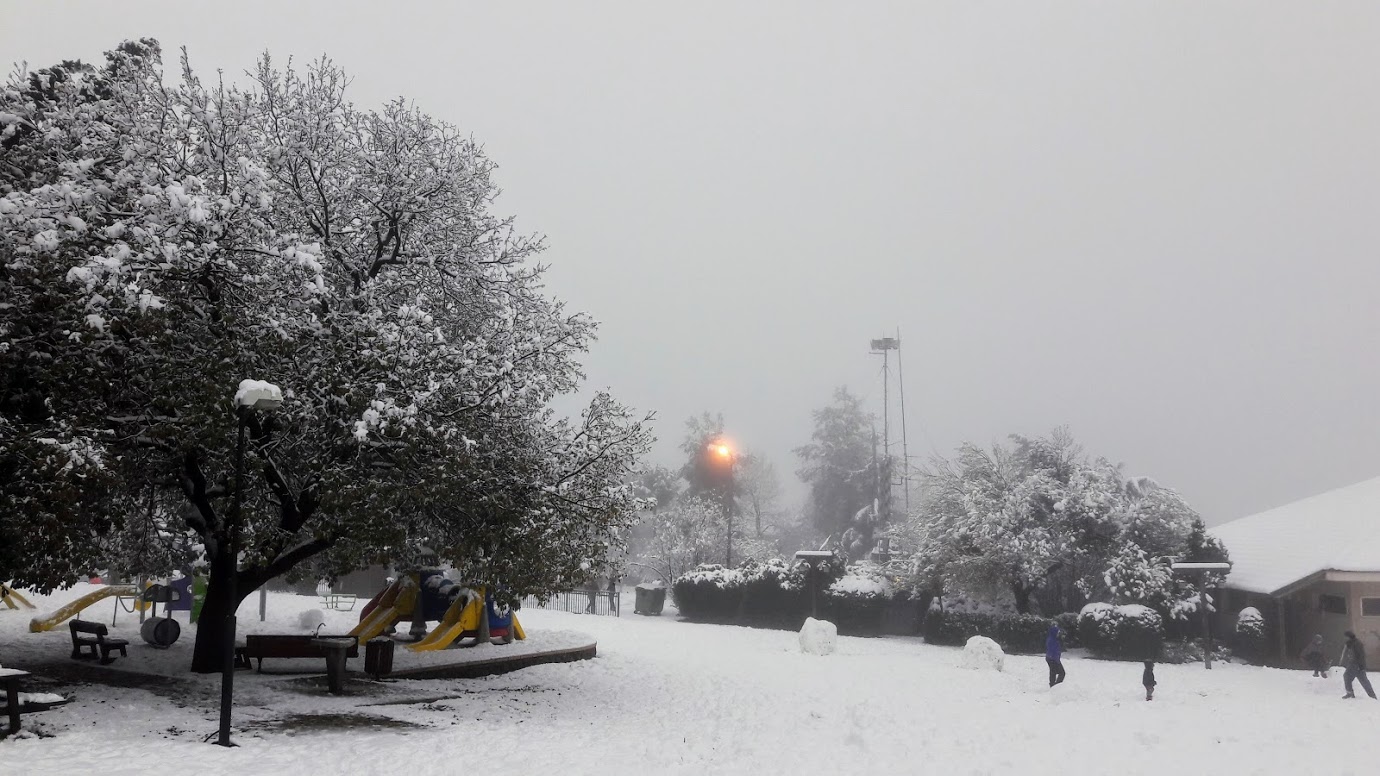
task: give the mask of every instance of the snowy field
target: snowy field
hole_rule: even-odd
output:
[[[452,774],[494,769],[529,774],[793,773],[1070,774],[1374,774],[1380,766],[1380,703],[1365,698],[1343,702],[1339,673],[1324,682],[1305,673],[1229,665],[1159,666],[1155,701],[1144,701],[1139,665],[1067,658],[1068,682],[1050,690],[1040,657],[1009,656],[1002,674],[960,669],[960,651],[905,639],[840,638],[837,653],[824,657],[801,655],[795,633],[683,623],[670,618],[613,618],[528,610],[520,615],[535,644],[588,634],[598,640],[599,657],[592,661],[540,666],[486,679],[350,683],[348,697],[330,697],[316,676],[237,674],[237,749],[227,750],[201,742],[215,730],[218,678],[184,674],[186,651],[157,652],[138,641],[135,616],[121,613],[119,633],[131,639],[130,661],[117,661],[111,685],[90,683],[75,674],[33,689],[75,693],[75,703],[24,719],[47,736],[0,741],[0,776],[67,773],[142,774],[150,772],[285,775],[310,767],[313,772]],[[51,634],[26,633],[30,612],[0,611],[0,665],[18,668],[70,665],[66,626]],[[257,597],[247,601],[240,618],[253,630],[297,631],[297,614],[316,605],[314,597],[272,595],[269,624],[257,624]],[[327,629],[342,633],[356,613],[327,612]],[[107,599],[89,609],[85,618],[109,622],[113,602]],[[44,610],[76,596],[77,590],[34,601]],[[152,675],[136,674],[166,660],[178,661]]]

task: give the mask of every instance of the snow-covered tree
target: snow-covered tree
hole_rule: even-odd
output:
[[[1174,577],[1168,566],[1171,559],[1197,560],[1210,551],[1192,544],[1196,529],[1200,546],[1207,541],[1199,518],[1178,494],[1143,477],[1128,481],[1106,459],[1087,459],[1068,433],[1062,429],[1045,438],[1013,437],[1013,444],[986,450],[965,443],[952,461],[937,459],[924,474],[925,500],[905,532],[917,545],[913,572],[916,586],[939,593],[946,587],[995,596],[1009,594],[1019,612],[1026,613],[1037,605],[1047,614],[1078,610],[1089,600],[1113,598],[1120,602],[1150,604],[1169,615],[1182,614],[1195,591],[1190,581]]]
[[[125,529],[146,485],[181,494],[183,519],[204,547],[210,579],[193,669],[218,671],[221,616],[233,606],[227,581],[237,574],[237,597],[310,562],[313,573],[338,573],[382,559],[404,564],[426,546],[476,580],[504,585],[513,595],[553,591],[589,574],[623,538],[638,505],[626,480],[649,441],[643,422],[606,394],[598,393],[578,420],[558,418],[548,406],[580,385],[578,357],[593,339],[594,322],[543,293],[541,268],[530,263],[543,244],[492,213],[494,165],[474,141],[401,100],[367,112],[346,100],[346,75],[324,59],[300,75],[263,59],[245,88],[201,82],[183,56],[181,82],[165,84],[156,41],[121,45],[100,69],[75,63],[11,78],[0,97],[0,432],[0,537],[52,528],[51,535],[25,540],[23,554],[0,553],[19,581],[43,588],[69,582],[100,554],[101,537]],[[269,379],[284,389],[284,405],[272,413],[232,413],[231,395],[241,379]],[[241,421],[248,435],[246,478],[234,483],[235,438]],[[231,507],[236,487],[245,494],[242,512]]]
[[[871,420],[858,399],[843,387],[835,391],[832,403],[813,412],[814,429],[810,443],[795,450],[801,464],[796,474],[811,487],[806,507],[807,520],[824,535],[832,534],[851,557],[862,557],[874,547],[876,535],[889,512],[889,465],[884,456],[879,459],[875,454]]]

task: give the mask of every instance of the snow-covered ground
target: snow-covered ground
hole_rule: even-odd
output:
[[[237,749],[227,750],[201,742],[216,726],[217,678],[184,675],[185,662],[146,678],[123,669],[116,686],[70,683],[76,702],[25,719],[52,737],[0,741],[0,774],[196,772],[277,776],[302,772],[451,774],[493,769],[530,774],[737,773],[1130,774],[1180,772],[1233,774],[1371,774],[1380,762],[1380,701],[1342,701],[1340,678],[1313,680],[1307,673],[1231,665],[1159,666],[1156,699],[1144,701],[1140,665],[1067,658],[1068,682],[1050,690],[1040,657],[1007,656],[1003,672],[964,670],[958,649],[927,646],[914,639],[839,639],[837,652],[825,657],[801,654],[796,633],[683,623],[672,618],[602,617],[527,610],[521,616],[535,643],[543,632],[585,632],[597,638],[600,656],[592,661],[540,666],[488,679],[351,684],[348,697],[330,697],[314,678],[237,676]],[[31,662],[66,664],[65,626],[57,635],[26,633],[30,613],[0,611],[0,664],[23,669]],[[317,606],[314,598],[274,595],[266,630],[296,630],[298,612]],[[131,615],[121,614],[121,633],[131,635],[130,664],[174,656],[139,644]],[[358,616],[327,611],[327,630],[341,631]],[[110,620],[110,600],[88,610],[86,618]],[[43,608],[76,596],[70,591],[37,602]],[[258,630],[253,598],[240,615]],[[63,691],[50,682],[35,691]]]

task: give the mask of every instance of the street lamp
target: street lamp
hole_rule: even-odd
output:
[[[1212,669],[1212,652],[1213,648],[1206,594],[1207,575],[1216,572],[1230,573],[1233,564],[1227,562],[1177,562],[1170,565],[1175,574],[1184,575],[1197,575],[1200,581],[1199,590],[1199,609],[1201,613],[1203,624],[1204,646],[1204,659],[1205,669]]]
[[[722,505],[724,512],[726,527],[726,554],[725,567],[731,567],[732,535],[732,505],[734,484],[734,467],[737,457],[737,453],[726,440],[721,439],[707,445],[710,454],[727,468],[727,486],[725,490]]]
[[[267,411],[278,408],[282,403],[282,393],[278,386],[259,380],[242,380],[234,396],[234,403],[237,420],[237,437],[234,498],[232,520],[223,521],[223,551],[232,567],[228,578],[229,609],[226,618],[223,652],[223,666],[218,745],[229,747],[234,745],[230,739],[235,661],[234,654],[237,620],[238,535],[241,523],[243,494],[245,434],[246,423],[250,413],[256,410]]]

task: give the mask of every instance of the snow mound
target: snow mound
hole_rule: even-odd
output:
[[[298,619],[299,627],[305,630],[315,630],[322,623],[326,622],[326,615],[319,609],[309,609],[300,613]]]
[[[825,655],[831,654],[835,651],[837,644],[837,629],[834,623],[809,617],[805,622],[799,634],[800,645],[802,652],[806,654]]]
[[[969,639],[964,647],[961,664],[963,668],[982,670],[983,669],[1002,671],[1004,663],[1004,653],[1001,647],[992,639],[982,636],[974,636]]]

